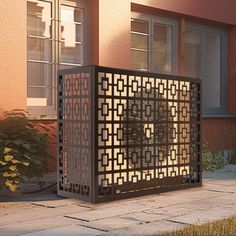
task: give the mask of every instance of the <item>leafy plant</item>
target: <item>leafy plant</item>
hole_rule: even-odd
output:
[[[208,147],[207,143],[204,143],[203,145],[202,160],[203,164],[203,168],[204,170],[213,171],[217,169],[219,169],[223,167],[224,165],[228,164],[228,162],[226,158],[218,152],[216,151],[214,151]]]
[[[1,118],[0,123],[0,188],[5,187],[11,191],[15,191],[19,185],[25,182],[29,179],[33,177],[42,177],[46,170],[46,166],[48,156],[49,158],[48,149],[48,136],[47,132],[49,131],[48,126],[37,124],[37,129],[35,123],[27,118],[27,112],[23,110],[14,110],[9,112],[5,112]]]

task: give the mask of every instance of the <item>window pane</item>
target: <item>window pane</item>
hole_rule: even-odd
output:
[[[153,27],[153,52],[152,59],[153,69],[155,72],[164,73],[171,73],[172,71],[172,28],[171,26],[161,25],[155,24]]]
[[[201,68],[200,57],[201,59],[201,32],[198,31],[186,30],[185,35],[185,50],[186,56],[185,54],[186,70],[186,74],[187,76],[196,77],[200,78]]]
[[[36,63],[32,62],[28,62],[27,66],[28,78],[28,85],[31,86],[51,86],[51,81],[52,73],[51,71],[52,69],[50,64]]]
[[[206,75],[206,79],[204,84],[205,88],[205,90],[209,92],[209,96],[207,96],[207,106],[210,107],[220,107],[220,42],[221,40],[220,35],[216,34],[208,33],[207,36],[207,49],[206,70],[207,68]]]
[[[132,19],[131,22],[131,31],[132,29],[131,35],[131,57],[132,67],[133,69],[142,70],[148,70],[149,68],[149,64],[148,60],[149,56],[149,34],[148,36],[149,31],[148,26],[149,28],[149,22],[140,20]],[[133,49],[140,49],[138,50],[132,50]],[[140,51],[142,50],[147,50],[145,51]]]
[[[82,27],[83,19],[83,13],[82,9],[76,8],[74,7],[61,5],[61,38],[62,42],[60,43],[61,51],[61,55],[60,62],[63,63],[82,64],[83,62],[83,47],[84,46],[79,43],[83,43],[83,25]]]
[[[145,35],[133,34],[131,36],[131,48],[141,49],[148,50],[148,36]]]
[[[83,16],[83,12],[81,9],[73,7],[61,5],[61,38],[64,42],[65,40],[65,45],[69,47],[74,45],[77,42],[82,42],[83,38],[83,26],[80,24],[82,24]]]
[[[172,72],[171,63],[171,59],[166,58],[168,57],[166,53],[153,53],[152,57],[153,63],[153,71],[159,73],[166,73],[170,74]]]
[[[45,98],[45,88],[43,87],[28,87],[28,98]]]
[[[46,98],[47,100],[47,105],[51,105],[51,91],[52,83],[51,85],[52,79],[52,69],[50,64],[28,62],[27,66],[28,78],[28,92],[27,96],[30,98]]]
[[[51,40],[47,39],[40,39],[28,37],[27,41],[28,47],[28,59],[32,60],[47,61],[52,61],[52,44]]]
[[[148,52],[144,52],[140,51],[131,50],[131,56],[132,68],[140,70],[146,70],[150,69],[148,67]]]
[[[64,22],[62,26],[61,24],[61,40],[64,41],[67,46],[72,46],[77,42],[83,42],[83,27],[84,26],[75,24],[68,22]]]
[[[51,36],[51,17],[52,19],[51,10],[51,3],[47,2],[37,1],[32,0],[27,2],[27,9],[28,13],[27,20],[27,31],[29,35],[45,37],[50,38]]]
[[[74,6],[75,3],[80,1],[38,0],[27,0],[27,36],[28,83],[28,95],[27,104],[30,106],[43,106],[52,105],[52,97],[54,97],[54,91],[55,89],[51,82],[55,80],[56,69],[60,68],[65,68],[74,64],[83,64],[84,56],[84,9]],[[67,5],[60,4],[60,2],[66,2]],[[63,63],[67,65],[61,65],[60,63]]]
[[[83,59],[83,46],[78,44],[74,44],[76,45],[70,47],[66,46],[64,42],[62,42],[61,45],[61,58],[60,62],[63,63],[72,63],[78,64],[82,63]]]
[[[49,96],[47,97],[44,95],[47,94],[47,91],[49,91],[49,88],[32,87],[28,87],[27,91],[28,93],[27,102],[27,106],[47,106],[52,105],[51,100],[51,93],[47,95]]]
[[[148,22],[146,21],[142,21],[134,19],[132,19],[131,22],[131,31],[136,32],[148,34],[149,33],[148,26]]]
[[[83,10],[79,8],[77,8],[70,6],[61,5],[61,22],[73,22],[82,23],[83,21]]]

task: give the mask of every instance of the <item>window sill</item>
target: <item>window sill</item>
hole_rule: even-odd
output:
[[[57,117],[55,116],[56,117],[51,116],[53,117],[50,116],[44,117],[43,118],[39,117],[35,117],[29,116],[28,118],[33,121],[40,121],[38,122],[43,121],[57,121]]]
[[[36,107],[28,106],[28,113],[29,111],[28,118],[31,120],[36,120],[40,121],[51,120],[57,120],[57,116],[54,107],[50,106],[40,107]]]

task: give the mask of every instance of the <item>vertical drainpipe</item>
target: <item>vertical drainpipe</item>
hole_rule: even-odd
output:
[[[178,53],[179,51],[178,60],[178,74],[181,75],[185,75],[186,71],[185,64],[185,20],[182,16],[179,21],[179,27],[178,48]]]

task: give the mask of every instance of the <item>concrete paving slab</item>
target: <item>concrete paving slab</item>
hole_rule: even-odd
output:
[[[64,216],[58,216],[60,217],[40,218],[42,219],[31,220],[20,222],[16,222],[2,226],[0,226],[0,235],[9,236],[13,236],[20,235],[37,231],[44,230],[52,228],[65,226],[70,225],[71,225],[75,222],[70,221],[70,220],[63,217]]]
[[[142,223],[149,223],[162,220],[166,218],[166,216],[162,214],[153,214],[148,212],[148,210],[147,210],[143,212],[133,213],[132,213],[122,216],[121,217],[121,218]]]
[[[61,199],[59,200],[55,200],[43,201],[31,202],[32,205],[40,206],[45,207],[52,208],[56,208],[64,206],[79,205],[78,200],[72,199]],[[83,203],[81,200],[81,204]]]
[[[236,193],[236,186],[233,185],[233,182],[231,185],[217,184],[209,184],[203,187],[209,191],[215,191],[229,193]]]
[[[64,199],[52,194],[51,195],[31,196],[26,198],[25,201],[19,198],[19,202],[11,199],[0,204],[0,236],[5,236],[26,235],[30,236],[47,235],[113,235],[150,235],[181,228],[187,224],[200,223],[211,220],[221,219],[229,216],[236,215],[236,172],[225,169],[231,173],[224,177],[224,171],[220,171],[212,173],[205,173],[206,178],[203,187],[182,190],[117,201],[106,203],[96,204],[96,205],[73,199]]]
[[[5,212],[4,216],[0,216],[0,227],[3,226],[10,225],[18,223],[22,223],[23,224],[26,222],[34,220],[42,219],[46,219],[49,221],[54,218],[58,216],[63,216],[67,214],[80,213],[84,212],[89,210],[86,208],[75,205],[71,206],[65,206],[58,208],[48,208],[37,206],[31,205],[27,205],[29,206],[24,206],[23,208],[19,207],[15,208],[8,208]]]
[[[152,201],[146,202],[145,200],[144,204],[146,207],[151,209],[152,210],[157,211],[156,214],[160,214],[161,209],[160,208],[172,207],[177,206],[184,205],[184,209],[186,204],[193,204],[196,202],[201,201],[205,199],[213,199],[219,195],[219,193],[206,190],[202,188],[197,188],[200,190],[196,191],[192,191],[192,189],[182,190],[181,190],[174,192],[168,194],[170,195],[161,195],[152,199]],[[227,195],[227,193],[223,193],[221,194]]]
[[[111,218],[97,220],[89,222],[82,222],[78,224],[84,226],[85,226],[106,232],[110,232],[111,231],[120,229],[124,229],[142,224],[141,222],[136,221],[122,218],[118,217],[113,217]]]
[[[172,205],[168,207],[163,207],[156,209],[150,209],[144,212],[153,215],[151,214],[156,215],[161,218],[162,216],[162,219],[166,219],[171,216],[171,217],[175,216],[179,216],[187,214],[190,212],[192,212],[193,209],[196,210],[192,207],[187,207],[190,206],[185,204],[183,205]]]
[[[66,217],[89,222],[90,221],[118,216],[119,216],[131,213],[139,212],[147,210],[147,208],[146,206],[138,205],[135,203],[131,203],[133,204],[128,204],[124,207],[125,206],[115,206],[109,207],[109,204],[107,204],[107,208],[99,209],[99,207],[95,210],[93,210],[76,214],[68,214],[64,216]]]
[[[144,224],[127,228],[125,229],[109,232],[105,234],[101,234],[103,235],[119,236],[142,236],[155,235],[157,234],[180,229],[183,227],[183,224],[176,223],[172,222],[164,221],[159,221],[157,222],[148,224]]]
[[[102,231],[85,227],[78,225],[71,225],[69,226],[59,227],[51,229],[40,231],[35,232],[26,234],[22,234],[22,236],[66,236],[86,236],[101,235]]]
[[[169,220],[174,221],[178,223],[191,224],[199,224],[210,221],[219,220],[224,219],[222,218],[234,216],[236,215],[236,209],[220,207],[212,209],[203,211],[193,212],[190,214],[185,215],[178,217],[172,217],[167,220]]]

